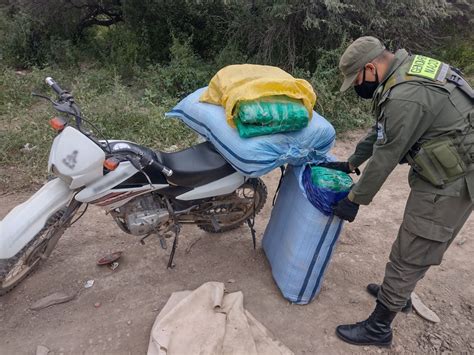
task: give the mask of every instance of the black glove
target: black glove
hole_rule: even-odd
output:
[[[333,207],[333,211],[335,215],[349,222],[353,222],[358,212],[359,208],[359,204],[350,201],[347,197],[342,200],[341,200]]]
[[[356,173],[356,175],[360,175],[360,171],[357,167],[353,170],[350,169],[349,162],[327,162],[319,164],[319,166],[323,167],[344,172],[348,174],[351,173]]]

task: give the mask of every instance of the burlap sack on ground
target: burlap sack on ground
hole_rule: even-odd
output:
[[[286,355],[293,354],[289,349],[271,335],[268,330],[247,311],[243,307],[243,292],[236,292],[228,294],[224,293],[224,284],[217,282],[208,282],[193,291],[185,291],[173,293],[165,306],[159,314],[152,328],[148,351],[148,355],[205,354],[250,354]]]

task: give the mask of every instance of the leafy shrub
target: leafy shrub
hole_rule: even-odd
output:
[[[119,24],[106,28],[98,28],[93,31],[92,38],[89,39],[90,43],[93,48],[91,51],[102,64],[111,68],[119,75],[126,78],[132,77],[136,66],[140,60],[140,55],[142,48],[135,32],[130,30],[125,24]]]
[[[445,61],[450,64],[459,68],[468,76],[474,76],[474,48],[472,44],[474,40],[474,37],[470,38],[464,39],[456,39],[449,44],[445,46],[440,50],[438,54],[440,59]]]
[[[44,63],[47,51],[44,45],[44,34],[39,27],[37,22],[23,14],[16,14],[9,18],[6,17],[3,12],[0,12],[0,33],[2,36],[2,40],[0,43],[0,48],[3,62],[17,68],[26,68]]]
[[[156,102],[168,96],[174,98],[181,98],[194,91],[198,88],[206,85],[213,75],[215,70],[214,66],[203,62],[193,51],[190,45],[190,41],[183,42],[175,38],[170,50],[171,56],[169,64],[164,64],[150,65],[147,69],[145,74],[141,75],[148,83],[148,88],[147,95]]]

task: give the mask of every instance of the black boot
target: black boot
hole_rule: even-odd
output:
[[[391,311],[382,304],[377,301],[377,304],[374,310],[367,320],[355,324],[345,325],[341,325],[336,328],[336,333],[338,337],[347,342],[356,345],[367,345],[390,346],[392,341],[392,335],[391,324],[397,313]]]
[[[380,288],[381,287],[377,284],[372,283],[367,285],[367,289],[368,293],[377,298]],[[412,310],[412,301],[410,297],[407,302],[405,307],[403,308],[402,308],[401,312],[406,313],[410,313]]]

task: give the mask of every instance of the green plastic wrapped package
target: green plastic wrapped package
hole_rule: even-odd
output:
[[[347,196],[353,183],[351,177],[347,174],[337,170],[316,166],[311,166],[307,165],[303,173],[302,182],[306,195],[311,204],[323,213],[330,216],[333,212],[333,208],[336,203]]]
[[[244,138],[283,132],[287,132],[299,130],[307,126],[309,119],[309,115],[307,110],[300,100],[291,99],[285,96],[272,96],[253,101],[248,101],[240,102],[237,108],[237,114],[233,117],[235,122],[240,136]]]
[[[329,189],[335,192],[345,192],[349,191],[353,183],[351,177],[346,173],[336,170],[318,166],[312,166],[311,169],[311,178],[314,185],[328,189]]]
[[[309,121],[299,121],[288,124],[281,123],[277,125],[265,125],[245,124],[241,122],[239,118],[233,120],[236,124],[240,137],[245,138],[253,137],[257,136],[268,135],[276,133],[296,131],[302,129],[306,127]]]

